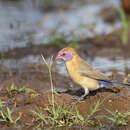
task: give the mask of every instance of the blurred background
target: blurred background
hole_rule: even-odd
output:
[[[48,57],[56,54],[59,49],[68,46],[78,49],[82,56],[87,59],[93,60],[92,63],[96,68],[103,70],[108,70],[113,69],[123,71],[127,70],[127,74],[130,68],[129,51],[130,44],[129,46],[129,22],[130,4],[129,0],[108,0],[110,1],[102,0],[38,0],[0,0],[0,61],[1,69],[8,71],[11,69],[19,69],[26,65],[35,63],[42,62],[40,55],[41,53]],[[61,68],[61,73],[64,67]]]

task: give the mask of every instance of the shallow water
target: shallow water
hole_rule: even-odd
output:
[[[64,35],[67,40],[73,39],[77,40],[81,39],[85,37],[91,37],[94,35],[89,29],[88,31],[88,26],[92,25],[94,22],[94,31],[99,34],[109,33],[114,29],[119,28],[122,24],[118,21],[112,25],[110,24],[105,23],[102,18],[99,14],[102,9],[106,7],[119,7],[120,3],[119,0],[113,1],[114,0],[105,1],[101,0],[95,4],[93,3],[81,5],[76,5],[67,10],[62,10],[62,6],[60,10],[55,10],[47,12],[46,11],[42,11],[37,7],[33,6],[33,4],[31,4],[31,0],[27,2],[27,1],[23,0],[16,3],[6,3],[0,2],[0,51],[7,51],[9,47],[10,48],[21,47],[26,46],[30,43],[34,44],[38,44],[45,43],[53,37],[59,37]]]
[[[121,57],[116,57],[115,60],[112,60],[112,57],[100,57],[98,56],[94,58],[91,62],[89,61],[88,61],[92,66],[94,68],[98,70],[100,70],[106,72],[106,75],[109,76],[112,74],[111,70],[118,70],[119,72],[119,74],[124,75],[124,72],[126,68],[130,69],[130,59],[128,58],[129,59],[124,59],[124,58],[120,56]],[[5,67],[7,68],[5,69],[16,69],[20,68],[19,69],[23,67],[24,66],[28,66],[30,64],[35,64],[37,63],[44,64],[42,60],[41,56],[37,55],[38,56],[30,55],[29,56],[19,59],[15,60],[17,59],[4,59],[0,60],[0,65],[4,66]],[[57,72],[65,76],[67,76],[68,75],[66,69],[64,62],[62,60],[58,60],[54,63],[59,71]],[[46,59],[49,64],[50,59],[51,58],[48,58]]]

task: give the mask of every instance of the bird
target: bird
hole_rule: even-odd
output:
[[[114,80],[110,80],[109,77],[106,76],[101,72],[97,70],[96,70],[89,65],[85,60],[80,57],[76,51],[72,48],[67,47],[62,49],[57,53],[56,60],[61,59],[65,62],[66,67],[70,77],[71,77],[72,81],[73,81],[77,84],[81,86],[84,90],[85,91],[83,95],[77,100],[79,101],[84,100],[84,99],[89,93],[89,91],[93,91],[103,87],[114,85],[114,84],[122,86],[130,86],[130,84],[126,83],[122,83]]]

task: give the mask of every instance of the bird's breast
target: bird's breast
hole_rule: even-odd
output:
[[[80,73],[78,71],[78,67],[75,63],[74,65],[74,62],[70,62],[66,63],[66,66],[69,74],[72,80],[76,83],[80,85],[85,88],[88,88],[90,90],[94,90],[98,88],[99,88],[98,81],[85,76],[80,75]]]
[[[67,70],[69,74],[73,81],[76,81],[74,82],[79,83],[81,79],[80,74],[78,71],[78,67],[75,63],[71,61],[72,62],[67,62],[66,64]]]

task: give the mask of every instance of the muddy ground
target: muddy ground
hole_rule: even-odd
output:
[[[12,125],[7,123],[0,123],[0,129],[4,128],[12,129],[16,128],[27,129],[38,128],[39,126],[38,122],[36,122],[36,117],[32,114],[32,110],[38,111],[40,110],[44,113],[46,113],[45,109],[47,105],[49,105],[48,97],[51,97],[51,92],[49,76],[48,70],[45,65],[40,63],[31,64],[21,67],[23,68],[10,69],[8,72],[5,67],[1,66],[0,69],[0,100],[4,101],[5,106],[8,106],[9,108],[13,108],[16,102],[16,106],[14,110],[13,116],[14,120],[17,116],[21,116],[20,120],[18,121],[16,125]],[[107,115],[105,108],[106,108],[112,111],[118,111],[124,113],[130,111],[130,88],[118,86],[111,86],[108,88],[101,89],[97,91],[91,92],[83,102],[76,104],[71,104],[76,98],[80,97],[83,93],[78,85],[74,84],[70,79],[70,78],[59,74],[58,69],[55,62],[54,62],[52,70],[53,79],[53,83],[56,90],[61,92],[57,95],[55,95],[55,101],[60,105],[64,104],[72,107],[77,106],[80,112],[83,116],[87,116],[90,111],[89,107],[91,103],[94,106],[99,99],[102,103],[100,109],[95,115]],[[130,57],[130,51],[128,51],[130,48],[130,44],[125,47],[121,44],[121,41],[118,35],[109,35],[105,36],[98,36],[93,39],[87,39],[83,41],[80,41],[80,47],[78,51],[83,58],[86,57],[86,54],[91,58],[95,56],[105,56],[112,55],[114,59],[115,56],[120,55],[126,58]],[[13,58],[18,59],[26,56],[31,54],[38,55],[43,54],[46,58],[56,54],[60,48],[55,46],[44,47],[38,46],[32,46],[34,47],[16,49],[10,50],[7,52],[1,54],[1,58]],[[12,84],[17,85],[15,86],[21,87],[25,86],[29,88],[34,89],[37,93],[35,94],[23,92],[18,93],[14,92],[10,96],[7,90]],[[116,80],[121,81],[130,73],[130,69],[126,69],[124,76],[118,74],[116,70],[111,70],[113,75],[109,77]],[[110,121],[102,120],[106,128],[110,127],[114,129],[129,129],[130,119],[128,121],[128,126],[119,126],[113,125]],[[98,125],[97,121],[93,116],[92,120],[92,124],[91,129]],[[79,129],[80,126],[82,129],[87,129],[88,127],[84,127],[79,125],[79,126],[74,126],[69,129]],[[120,51],[114,51],[118,49]],[[65,128],[60,128],[63,129]]]

